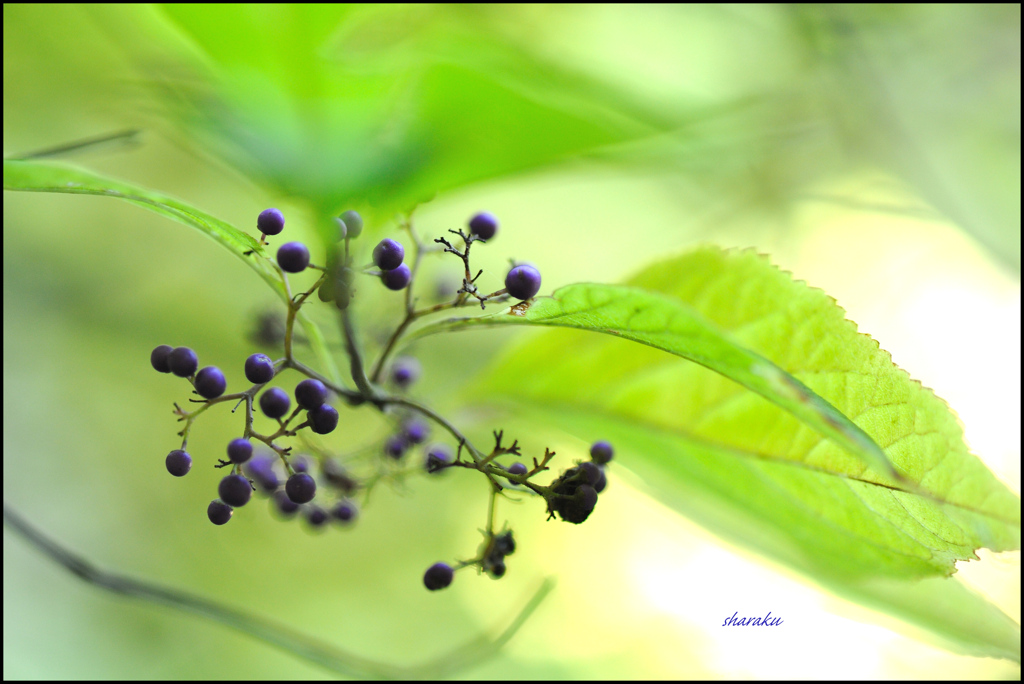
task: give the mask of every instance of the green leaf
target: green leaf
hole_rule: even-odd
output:
[[[787,469],[747,465],[752,455],[673,437],[667,432],[586,408],[576,409],[555,401],[549,403],[526,397],[516,401],[514,393],[490,401],[507,410],[500,423],[510,435],[529,434],[543,423],[590,441],[598,437],[613,441],[617,453],[610,471],[730,542],[799,571],[825,589],[845,598],[902,620],[892,628],[966,655],[1020,660],[1020,627],[996,606],[961,583],[954,575],[910,580],[876,575],[892,561],[884,547],[864,542],[835,523],[845,515],[857,515],[842,508],[855,498],[849,493],[833,505],[828,498],[842,489],[829,486],[833,477],[817,473],[791,479]],[[821,492],[813,510],[806,500],[792,499],[788,493],[800,486]]]
[[[993,604],[955,578],[942,577],[910,582],[884,579],[848,584],[833,582],[825,585],[840,596],[863,604],[871,608],[897,616],[918,629],[910,631],[911,635],[926,638],[950,650],[971,656],[1001,658],[1020,662],[1020,626]],[[920,629],[927,630],[925,634],[912,634]]]
[[[639,289],[615,285],[577,284],[558,289],[550,298],[541,298],[529,307],[518,305],[505,314],[439,322],[420,331],[419,336],[468,327],[524,324],[573,328],[605,333],[644,344],[688,359],[728,377],[786,410],[823,435],[831,438],[874,468],[876,474],[899,478],[886,456],[870,437],[835,408],[793,377],[763,357],[737,344],[692,308],[673,298]]]
[[[171,4],[118,11],[92,6],[89,14],[114,37],[131,62],[147,75],[169,118],[186,129],[204,150],[228,160],[247,175],[306,202],[325,215],[353,205],[382,222],[443,190],[552,164],[582,153],[651,135],[667,126],[655,108],[635,104],[635,98],[553,58],[556,52],[539,46],[531,28],[536,17],[556,10],[467,6],[299,5],[194,7]]]
[[[49,162],[14,160],[4,160],[4,190],[96,195],[118,198],[197,229],[224,247],[247,264],[287,303],[289,296],[277,267],[266,255],[266,251],[255,238],[220,220],[173,198],[99,175],[68,165]],[[297,317],[318,359],[333,380],[339,379],[338,370],[319,328],[300,311]]]
[[[865,583],[952,575],[957,560],[976,559],[975,549],[985,547],[998,551],[1020,548],[1020,501],[967,449],[957,419],[945,403],[897,367],[873,339],[859,333],[831,298],[782,272],[758,254],[706,247],[648,268],[620,289],[587,285],[562,288],[549,300],[540,299],[521,316],[502,314],[469,321],[445,321],[426,330],[509,324],[565,325],[602,331],[687,355],[711,368],[708,357],[717,351],[736,382],[648,346],[631,345],[608,336],[556,329],[531,338],[492,367],[474,391],[475,395],[514,408],[514,414],[550,423],[590,441],[601,437],[615,442],[620,462],[666,503],[727,539],[801,571],[822,584],[872,603],[878,594]],[[864,462],[805,416],[812,402],[797,401],[805,413],[789,411],[791,400],[766,401],[764,389],[782,391],[789,381],[757,387],[743,381],[747,360],[764,357],[843,414],[881,448],[906,481],[893,483],[866,469]],[[955,611],[914,617],[911,605],[893,606],[891,611],[956,641]],[[979,647],[1005,654],[1006,627],[995,624],[988,630],[1003,639],[999,648],[988,642]],[[748,349],[749,357],[721,344],[721,340]],[[623,308],[625,302],[649,307]],[[621,292],[620,303],[607,297]]]

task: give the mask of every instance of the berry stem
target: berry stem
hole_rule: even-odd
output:
[[[243,433],[243,437],[248,437],[252,434],[253,416],[253,397],[251,394],[247,394],[245,401],[246,407],[246,424]]]
[[[482,639],[459,645],[435,659],[419,665],[405,666],[381,663],[358,656],[264,618],[210,600],[194,594],[103,570],[32,526],[4,501],[3,512],[4,525],[14,531],[32,547],[85,583],[114,594],[168,607],[219,623],[342,675],[352,678],[409,680],[448,678],[496,653],[528,619],[555,585],[551,579],[546,580],[506,628]]]
[[[382,407],[389,405],[403,406],[420,413],[446,430],[470,452],[474,462],[472,467],[477,467],[484,455],[452,424],[431,409],[414,401],[398,396],[384,396],[379,400]]]
[[[412,314],[414,310],[413,287],[423,253],[422,245],[415,232],[410,216],[402,222],[402,227],[405,229],[414,245],[415,251],[412,262],[410,285],[406,288],[405,297],[405,308],[407,317]]]
[[[470,294],[476,297],[483,309],[489,299],[506,294],[504,289],[483,297],[477,295],[473,283],[482,271],[472,278],[469,263],[469,246],[476,241],[485,242],[473,236],[467,236],[461,231],[449,231],[463,238],[465,249],[461,252],[443,237],[434,241],[442,245],[444,249],[431,249],[420,240],[414,229],[411,218],[402,222],[402,227],[407,231],[414,246],[414,252],[410,285],[406,288],[405,305],[405,315],[388,340],[380,356],[374,365],[369,378],[375,384],[379,383],[388,359],[394,350],[399,340],[411,324],[419,318],[434,313],[468,305],[467,299]],[[465,271],[463,286],[452,301],[438,304],[418,310],[414,309],[413,287],[416,281],[416,276],[423,254],[432,252],[450,252],[460,257],[464,261]]]
[[[492,486],[501,491],[502,487],[495,479],[495,475],[506,475],[504,470],[491,470],[495,466],[489,466],[483,463],[484,455],[451,423],[428,407],[403,397],[393,396],[378,397],[378,404],[381,409],[389,405],[403,406],[420,413],[436,423],[447,431],[459,442],[460,450],[464,447],[470,454],[473,459],[472,463],[457,462],[451,465],[460,465],[478,470],[486,475]],[[535,489],[532,483],[524,483],[531,487]]]
[[[289,281],[283,270],[277,267],[278,272],[281,274],[284,286],[286,290],[287,310],[284,343],[285,358],[290,361],[293,358],[292,353],[292,338],[295,318],[298,308],[293,301]]]
[[[374,366],[371,372],[370,378],[372,382],[379,383],[384,367],[389,356],[394,349],[397,342],[410,324],[417,317],[414,309],[413,290],[424,250],[424,246],[416,234],[410,217],[408,217],[400,224],[407,232],[413,244],[414,252],[411,269],[410,281],[405,293],[405,315],[390,337]]]
[[[287,297],[287,309],[284,342],[286,363],[293,360],[292,343],[293,343],[295,319],[300,308],[308,297],[312,295],[328,276],[326,269],[314,285],[307,291],[293,298],[288,278],[284,271],[278,267],[277,271],[281,274]]]
[[[181,450],[186,448],[188,438],[192,425],[198,416],[215,404],[245,397],[245,393],[234,393],[236,394],[225,395],[212,399],[203,401],[201,406],[192,412],[184,411],[176,402],[174,413],[179,416],[179,421],[185,421],[185,426],[179,433],[183,438]]]
[[[494,528],[494,515],[498,493],[500,492],[500,487],[496,488],[492,486],[490,494],[489,501],[486,527],[488,538],[492,538],[494,536],[493,532]]]
[[[352,323],[350,311],[346,308],[342,313],[343,330],[346,347],[350,361],[350,370],[353,381],[365,400],[377,402],[377,393],[371,385],[366,375],[358,345],[356,340],[354,327]]]
[[[310,264],[307,268],[319,270],[322,272],[320,276],[311,288],[297,297],[297,299],[293,303],[297,313],[298,308],[302,306],[306,299],[312,295],[328,277],[327,269]]]

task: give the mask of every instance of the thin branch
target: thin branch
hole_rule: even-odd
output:
[[[553,588],[553,580],[547,579],[507,627],[497,636],[481,636],[437,658],[417,666],[395,666],[361,657],[275,622],[190,593],[104,571],[46,536],[32,526],[4,502],[3,511],[4,523],[44,555],[85,582],[119,595],[166,606],[206,618],[263,641],[343,676],[378,679],[442,678],[457,673],[496,654],[525,622]]]
[[[352,324],[350,311],[346,308],[342,313],[343,330],[346,346],[350,361],[351,376],[357,388],[365,400],[374,401],[376,393],[365,373],[361,354],[355,336],[354,326]]]
[[[11,156],[7,159],[22,160],[39,159],[49,157],[59,157],[82,151],[90,147],[94,148],[115,143],[126,146],[134,146],[139,144],[138,137],[141,132],[139,129],[129,129],[114,133],[88,138],[57,146]]]

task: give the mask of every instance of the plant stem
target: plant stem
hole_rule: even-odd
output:
[[[84,582],[115,594],[165,606],[211,620],[265,642],[295,656],[347,677],[377,679],[436,679],[450,676],[496,653],[515,633],[536,609],[553,587],[553,580],[547,579],[506,628],[495,636],[483,635],[420,665],[399,666],[378,662],[350,653],[273,621],[216,602],[194,594],[98,569],[89,562],[36,529],[4,501],[3,508],[4,524],[18,534],[34,548]]]
[[[355,336],[354,328],[352,324],[350,311],[346,308],[342,313],[343,331],[350,362],[350,367],[352,379],[364,399],[371,401],[376,401],[377,393],[371,385],[365,373],[361,355]]]
[[[378,399],[382,406],[392,405],[403,406],[418,412],[422,414],[439,425],[451,434],[458,442],[463,443],[473,458],[475,464],[480,463],[483,455],[454,425],[428,407],[403,397],[393,396],[385,396]]]

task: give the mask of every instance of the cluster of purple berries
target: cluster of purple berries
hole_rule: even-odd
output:
[[[326,484],[339,493],[340,498],[325,507],[314,501],[318,494],[317,481],[310,472],[309,462],[301,456],[291,457],[289,464],[294,473],[284,479],[275,468],[276,457],[267,455],[254,457],[246,469],[247,474],[256,485],[258,490],[270,497],[272,505],[283,518],[292,518],[301,512],[307,523],[314,529],[324,527],[331,519],[346,526],[352,524],[358,515],[358,506],[347,497],[360,485],[338,464],[331,459],[321,463],[321,477]]]
[[[505,558],[515,552],[515,542],[511,530],[507,530],[492,537],[483,555],[482,569],[495,579],[500,579],[506,572]]]
[[[266,456],[253,457],[253,446],[248,438],[236,438],[227,445],[227,461],[221,461],[217,467],[231,466],[235,471],[222,478],[218,486],[218,497],[208,506],[208,517],[214,524],[223,525],[231,519],[234,509],[246,505],[250,500],[254,489],[270,496],[278,511],[287,518],[303,509],[307,522],[317,528],[332,518],[346,524],[355,521],[359,508],[347,497],[360,486],[339,464],[329,458],[322,465],[323,479],[344,495],[327,511],[312,503],[317,491],[317,482],[309,472],[309,464],[301,456],[289,458],[288,464],[293,473],[285,479],[274,468],[276,457]],[[156,370],[190,378],[200,395],[208,399],[221,397],[227,387],[223,373],[215,367],[205,368],[197,373],[198,359],[194,351],[185,347],[175,348],[161,344],[151,353],[151,363]],[[335,430],[339,421],[339,412],[328,402],[329,390],[318,379],[304,379],[294,387],[295,413],[305,410],[306,421],[295,429],[307,427],[316,434],[329,434]],[[425,443],[430,428],[421,420],[413,418],[406,421],[400,431],[385,441],[384,454],[395,460],[401,459],[411,447]],[[257,402],[263,414],[283,425],[282,421],[292,408],[292,398],[280,387],[269,387],[260,392]],[[276,373],[273,361],[265,354],[255,353],[245,360],[244,373],[247,380],[258,387],[274,379]],[[413,357],[399,357],[393,365],[391,377],[394,385],[406,390],[420,375],[420,365]],[[175,477],[184,477],[192,468],[192,456],[183,449],[174,449],[165,458],[166,470]],[[429,473],[452,462],[451,448],[437,443],[428,450],[425,466]],[[200,380],[204,377],[218,377],[216,392],[203,389]]]
[[[372,253],[373,263],[379,269],[382,283],[389,289],[397,291],[405,289],[411,283],[412,275],[409,265],[405,263],[405,247],[396,240],[386,237],[377,244]],[[333,301],[342,310],[349,305],[352,292],[351,283],[353,273],[348,264],[336,264],[328,268],[330,275],[319,288],[318,295],[322,301]],[[527,264],[514,265],[505,277],[505,288],[510,296],[520,300],[527,300],[539,293],[542,276],[534,266]],[[310,251],[302,242],[288,242],[280,246],[277,253],[277,264],[286,273],[300,273],[310,265]],[[498,229],[498,219],[488,212],[480,212],[469,220],[470,233],[479,240],[485,241],[494,237]],[[257,220],[257,227],[262,237],[280,234],[284,229],[285,219],[281,211],[274,207],[262,211]],[[362,217],[356,212],[350,209],[335,219],[341,239],[351,240],[361,234],[363,226]]]
[[[247,402],[245,435],[231,440],[226,447],[227,460],[219,459],[215,467],[231,469],[218,483],[217,497],[208,505],[207,516],[216,526],[228,523],[236,508],[249,504],[254,492],[269,499],[273,510],[287,519],[301,514],[311,527],[319,528],[333,520],[345,525],[354,522],[359,512],[350,496],[363,485],[336,460],[324,454],[317,460],[318,472],[314,477],[309,459],[275,443],[278,438],[292,437],[303,427],[323,436],[338,427],[339,413],[329,402],[330,392],[322,380],[307,377],[296,384],[291,395],[279,387],[266,387],[282,368],[298,368],[286,343],[286,357],[275,363],[267,355],[256,353],[245,359],[244,374],[251,386],[244,391],[226,396],[227,383],[223,372],[213,365],[200,369],[196,352],[186,347],[159,346],[150,353],[154,369],[188,379],[196,393],[208,404],[234,400]],[[335,219],[339,238],[345,245],[329,248],[324,267],[310,264],[310,251],[302,242],[288,242],[278,247],[276,261],[283,274],[296,274],[311,268],[323,273],[311,289],[293,298],[289,306],[297,309],[315,290],[320,300],[345,310],[352,300],[354,275],[361,273],[378,276],[386,288],[397,291],[409,287],[413,276],[403,244],[391,238],[382,239],[372,250],[372,267],[353,269],[348,244],[363,231],[363,219],[351,209]],[[581,523],[594,508],[597,495],[606,485],[603,466],[611,460],[611,446],[601,441],[591,448],[592,459],[565,472],[547,489],[525,480],[544,469],[552,452],[532,471],[519,461],[506,468],[515,485],[528,486],[547,497],[549,510],[570,522]],[[473,296],[481,303],[503,294],[526,302],[538,294],[542,278],[532,264],[514,264],[505,277],[505,289],[486,296],[479,293],[470,275],[469,250],[473,242],[493,239],[498,231],[498,219],[486,211],[471,216],[467,231],[449,231],[464,239],[461,248],[442,238],[435,241],[465,261],[465,280],[454,301],[441,307],[461,307]],[[427,473],[436,474],[455,466],[474,467],[444,443],[425,446],[430,434],[428,423],[410,413],[400,419],[398,429],[383,441],[383,459],[401,461],[415,448],[425,448],[423,466]],[[496,580],[506,573],[505,559],[516,550],[511,530],[496,534],[489,530],[477,558],[455,566],[475,565]],[[416,358],[400,356],[392,362],[385,383],[398,393],[407,391],[422,374]],[[179,420],[187,420],[181,448],[171,451],[164,460],[167,471],[177,478],[190,473],[193,458],[186,450],[189,427],[198,413],[188,413],[175,405]],[[277,208],[262,211],[256,220],[261,244],[284,231],[285,217]],[[449,564],[437,563],[427,570],[423,580],[428,589],[437,590],[450,585],[455,571]],[[262,435],[252,428],[252,404],[277,425],[272,433]],[[519,453],[517,442],[504,449],[497,431],[494,455]],[[366,389],[352,403],[384,397]],[[264,442],[274,453],[255,454],[253,442]],[[324,487],[333,491],[332,502],[323,503]],[[376,383],[387,351],[372,379]],[[289,317],[284,339],[291,334]]]
[[[385,439],[383,446],[384,455],[394,461],[401,461],[409,451],[424,444],[431,433],[429,425],[421,419],[414,417],[405,417],[397,431]],[[417,359],[406,356],[396,358],[391,368],[390,379],[392,385],[400,391],[406,391],[421,375],[421,367]],[[427,449],[424,465],[428,473],[438,472],[452,462],[452,451],[446,444],[434,444]]]
[[[374,260],[384,272],[383,283],[392,290],[400,290],[407,286],[411,279],[409,267],[403,264],[404,250],[400,244],[392,240],[383,240],[374,251]],[[327,267],[328,275],[318,289],[318,297],[325,302],[334,302],[339,309],[346,309],[351,300],[353,272],[348,263],[339,263],[336,254]],[[283,244],[277,251],[277,262],[282,271],[293,274],[303,272],[310,264],[310,253],[305,244],[296,241]],[[363,228],[362,216],[354,210],[348,210],[335,219],[339,239],[350,240],[359,236]],[[257,220],[257,227],[262,237],[279,234],[284,230],[285,219],[281,211],[275,208],[270,208],[261,212]]]
[[[381,271],[381,279],[384,285],[389,289],[397,291],[406,288],[412,279],[411,271],[408,265],[404,263],[405,251],[403,245],[395,240],[386,237],[377,244],[372,253],[374,263]]]
[[[567,470],[550,485],[554,495],[549,501],[549,512],[552,518],[556,512],[565,521],[578,524],[586,520],[595,508],[598,496],[607,486],[605,468],[612,459],[614,452],[610,442],[597,440],[590,448],[591,459]],[[475,563],[463,562],[458,567],[479,564],[483,571],[495,579],[501,578],[506,572],[505,558],[513,553],[516,547],[512,532],[507,530],[497,535],[488,535],[483,552]],[[455,568],[445,562],[438,562],[429,567],[423,577],[424,584],[428,590],[435,591],[448,587],[454,579]],[[526,466],[518,462],[508,468],[508,472],[523,475],[527,473]]]
[[[549,500],[549,513],[552,517],[556,513],[565,521],[578,524],[586,520],[595,508],[598,496],[607,486],[607,480],[604,468],[613,458],[613,448],[607,441],[597,441],[590,449],[591,459],[565,471],[551,486],[556,496]]]
[[[151,352],[151,363],[154,369],[162,373],[172,373],[177,376],[189,379],[198,394],[207,399],[213,399],[222,395],[226,389],[226,379],[222,371],[214,366],[205,367],[198,371],[198,356],[193,350],[187,347],[180,347],[174,348],[168,345],[160,345]]]
[[[283,271],[290,273],[300,273],[308,267],[310,262],[310,253],[307,247],[301,242],[288,242],[280,246],[277,253],[278,264]],[[285,219],[281,211],[275,208],[268,208],[259,214],[257,221],[257,227],[261,234],[261,239],[267,235],[278,235],[284,230]]]
[[[528,264],[520,264],[514,266],[507,274],[505,280],[505,288],[511,297],[521,300],[529,300],[539,292],[542,277],[536,267]],[[498,231],[498,220],[494,215],[488,212],[480,212],[472,217],[469,222],[469,227],[471,234],[484,241],[492,239]]]
[[[248,503],[254,490],[250,480],[240,473],[243,463],[252,477],[267,494],[273,494],[280,484],[269,459],[253,459],[253,446],[248,438],[236,438],[227,445],[228,461],[221,461],[219,467],[232,466],[234,472],[224,477],[218,485],[219,500],[212,501],[207,511],[211,521],[219,525],[225,524],[231,517],[234,509]],[[160,372],[171,372],[191,380],[196,392],[208,400],[222,396],[226,388],[226,381],[222,372],[216,367],[207,367],[196,373],[198,362],[195,352],[186,347],[173,348],[161,344],[151,353],[151,364]],[[329,391],[320,380],[304,379],[295,386],[294,395],[298,410],[306,411],[306,421],[296,428],[308,427],[317,434],[328,434],[337,427],[339,419],[338,411],[328,403]],[[294,512],[299,505],[309,503],[315,497],[316,481],[306,472],[309,467],[293,457],[290,464],[294,472],[285,482],[282,494],[287,496],[289,504],[276,495],[281,512]],[[283,390],[274,386],[263,391],[257,402],[266,416],[279,422],[291,409],[291,397]],[[247,357],[244,366],[245,379],[257,386],[265,385],[275,377],[274,363],[266,355],[257,353]],[[191,470],[192,456],[183,449],[175,449],[166,456],[165,463],[168,473],[182,478]],[[356,483],[336,469],[327,481],[343,484],[347,494],[356,487]],[[349,502],[343,502],[335,516],[347,523],[355,517],[355,507]],[[320,516],[312,514],[311,523]]]

